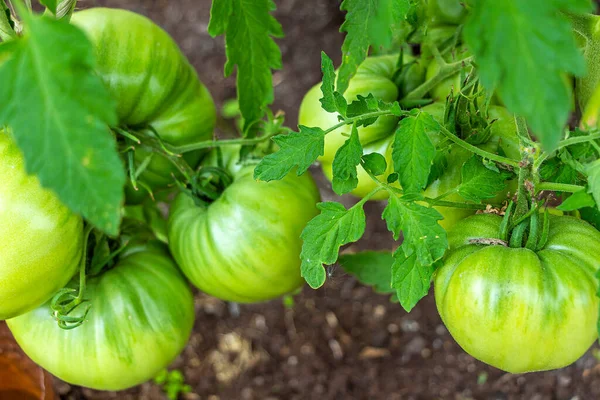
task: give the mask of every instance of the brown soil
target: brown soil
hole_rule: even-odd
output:
[[[570,367],[556,371],[521,375],[506,374],[475,360],[461,350],[445,329],[439,317],[431,294],[408,315],[399,305],[390,304],[386,297],[374,294],[338,269],[330,269],[331,278],[318,292],[307,288],[298,296],[293,309],[286,309],[280,301],[239,307],[239,313],[229,305],[201,294],[197,295],[197,319],[193,335],[186,349],[172,366],[183,371],[194,392],[181,397],[187,399],[260,399],[264,400],[359,399],[382,400],[407,399],[501,400],[516,399],[539,400],[600,399],[600,366],[592,350]],[[275,74],[276,108],[285,110],[291,127],[297,123],[297,110],[303,94],[320,79],[320,51],[324,50],[339,62],[342,37],[338,30],[343,18],[336,0],[278,0],[277,16],[288,36],[279,42],[283,52],[284,69]],[[234,78],[223,79],[222,72],[225,59],[223,39],[211,39],[207,32],[210,0],[83,0],[82,7],[102,6],[127,8],[149,16],[173,35],[192,62],[220,105],[227,99],[235,97]],[[121,393],[101,392],[74,387],[56,380],[55,387],[62,399],[165,399],[160,389],[151,382]],[[395,245],[380,218],[382,204],[368,204],[366,210],[369,217],[367,232],[355,249],[392,249]],[[334,198],[330,190],[321,178],[324,198]]]

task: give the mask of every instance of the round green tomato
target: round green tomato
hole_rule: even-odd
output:
[[[436,25],[441,24],[455,24],[457,25],[463,23],[465,18],[467,16],[467,12],[462,0],[428,0],[428,16],[430,17],[431,23]]]
[[[71,21],[83,30],[94,45],[97,62],[96,69],[117,103],[119,125],[139,129],[151,127],[165,143],[175,146],[187,145],[211,139],[216,120],[216,110],[211,95],[199,79],[196,72],[171,37],[157,25],[147,18],[132,12],[119,9],[94,8],[74,13]],[[171,174],[178,171],[160,156],[154,156],[148,168],[149,174],[142,174],[141,178],[153,187],[161,187],[173,182]],[[139,164],[148,153],[140,153],[135,155]]]
[[[205,292],[223,300],[247,303],[269,300],[294,291],[304,283],[300,275],[300,255],[302,244],[300,234],[310,220],[318,214],[316,204],[319,200],[319,192],[311,176],[307,173],[299,177],[292,172],[280,181],[262,182],[253,179],[254,166],[235,165],[234,157],[225,157],[225,163],[233,177],[233,183],[226,188],[219,198],[207,207],[196,205],[193,199],[185,194],[178,195],[171,207],[168,225],[169,246],[176,261],[191,282]]]
[[[54,193],[41,187],[37,178],[26,174],[22,154],[9,135],[0,130],[0,211],[0,236],[3,240],[0,244],[0,320],[11,318],[28,311],[42,304],[68,283],[78,267],[82,251],[82,220],[63,205]]]
[[[114,267],[96,277],[88,278],[84,299],[89,299],[91,307],[86,319],[81,326],[70,330],[60,329],[53,317],[48,303],[28,313],[7,321],[9,327],[20,346],[31,359],[54,375],[69,383],[100,390],[122,390],[142,383],[152,378],[171,363],[184,347],[192,330],[194,319],[193,297],[188,285],[164,248],[153,243],[125,254]]]
[[[595,274],[600,264],[600,233],[586,222],[572,217],[550,216],[548,241],[541,250],[535,252],[525,248],[512,248],[499,245],[473,244],[479,239],[499,239],[499,229],[502,218],[496,215],[482,214],[463,219],[448,233],[449,250],[445,257],[443,266],[436,272],[434,284],[436,304],[441,317],[452,336],[463,349],[474,357],[497,368],[513,373],[547,370],[567,366],[582,356],[597,338],[598,300],[596,293],[598,286]]]

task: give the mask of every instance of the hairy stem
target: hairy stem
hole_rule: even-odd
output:
[[[552,191],[563,192],[574,193],[585,189],[585,187],[579,185],[567,184],[552,182],[540,182],[536,187],[536,192],[545,191]]]

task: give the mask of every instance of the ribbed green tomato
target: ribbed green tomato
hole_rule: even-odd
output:
[[[304,283],[300,275],[300,254],[302,243],[300,235],[309,220],[318,214],[316,204],[319,200],[319,192],[311,176],[307,173],[299,177],[292,172],[280,181],[262,182],[253,179],[254,165],[242,166],[235,162],[238,149],[224,149],[225,165],[233,176],[233,183],[225,189],[219,198],[207,207],[195,205],[194,200],[185,194],[178,195],[171,207],[168,225],[169,246],[175,259],[189,280],[206,293],[224,300],[247,303],[269,300],[294,291]]]
[[[499,245],[473,244],[476,239],[499,239],[499,229],[502,218],[496,215],[482,214],[463,219],[448,233],[449,249],[442,266],[435,274],[435,300],[441,317],[452,336],[463,349],[474,357],[493,366],[512,373],[520,373],[565,367],[581,357],[597,338],[598,300],[596,293],[598,286],[595,274],[600,264],[600,233],[589,224],[573,217],[550,215],[548,242],[537,252],[524,248],[512,248]]]
[[[184,347],[192,330],[194,319],[193,297],[188,285],[165,249],[158,244],[152,243],[144,247],[136,248],[122,256],[114,268],[88,280],[84,298],[89,299],[91,306],[88,316],[81,326],[70,330],[61,330],[51,315],[51,310],[48,303],[28,313],[7,321],[9,327],[20,346],[31,359],[54,375],[69,383],[101,390],[122,390],[147,381],[171,363]]]
[[[211,139],[216,119],[216,110],[211,95],[199,79],[196,72],[170,36],[148,18],[126,10],[101,8],[93,8],[74,13],[71,21],[83,30],[94,45],[97,61],[97,70],[116,102],[120,125],[141,129],[151,126],[165,143],[175,146],[187,145]],[[173,182],[170,174],[177,171],[166,159],[155,155],[141,178],[153,187],[161,187]],[[142,149],[136,151],[136,159],[139,163],[150,154]],[[197,162],[200,155],[194,155],[193,159]]]
[[[11,318],[37,307],[48,300],[57,291],[66,285],[77,269],[82,251],[82,220],[63,205],[54,193],[41,187],[37,178],[26,174],[22,154],[8,134],[0,130],[0,236],[2,240],[0,244],[0,320]]]

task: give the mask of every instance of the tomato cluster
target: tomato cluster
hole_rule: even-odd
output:
[[[300,275],[301,230],[316,215],[319,192],[310,174],[271,183],[257,183],[252,176],[254,162],[241,160],[239,146],[211,152],[189,151],[181,157],[200,177],[191,184],[170,161],[169,155],[144,144],[136,147],[134,157],[137,179],[149,192],[174,187],[175,179],[189,186],[173,202],[166,232],[155,234],[169,244],[158,242],[143,224],[145,213],[126,226],[132,231],[119,238],[109,238],[85,227],[82,219],[68,210],[53,193],[41,187],[37,179],[26,174],[22,156],[8,132],[0,133],[0,213],[2,238],[0,266],[0,320],[5,318],[16,340],[34,361],[66,382],[102,390],[121,390],[141,383],[157,375],[183,350],[195,322],[193,295],[186,278],[202,290],[226,301],[253,302],[269,300],[297,290],[304,283]],[[171,37],[146,17],[122,10],[97,8],[74,13],[72,22],[86,33],[95,48],[98,73],[118,105],[119,122],[115,136],[120,141],[119,130],[141,133],[175,149],[212,140],[217,113],[210,94]],[[127,195],[126,220],[136,214],[130,206],[148,202],[148,195],[129,184],[125,189]],[[216,195],[208,200],[195,190],[212,184],[205,171],[220,171]],[[122,143],[124,148],[131,148],[131,143]]]

